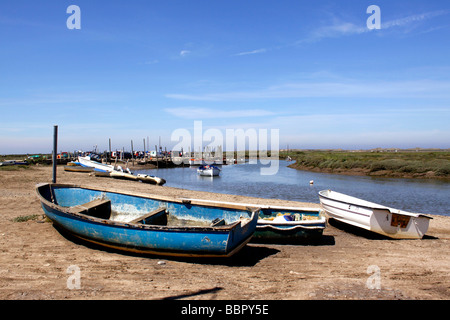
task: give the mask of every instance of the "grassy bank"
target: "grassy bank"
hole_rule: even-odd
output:
[[[413,152],[409,151],[389,152],[342,151],[292,151],[287,153],[295,162],[290,167],[303,170],[308,170],[322,172],[363,175],[414,178],[437,178],[450,179],[450,152],[446,151],[429,151]]]

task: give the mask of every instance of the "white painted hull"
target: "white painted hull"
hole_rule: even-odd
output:
[[[428,229],[431,217],[421,214],[412,213],[387,207],[343,194],[329,190],[324,190],[319,192],[320,203],[329,219],[330,218],[361,228],[395,239],[420,239],[424,236]]]
[[[133,175],[133,174],[128,173],[115,170],[110,172],[110,177],[111,177],[119,179],[134,180],[138,180],[138,177]]]
[[[202,159],[190,159],[189,161],[189,165],[192,166],[201,166],[206,164],[204,160]]]
[[[82,166],[95,168],[96,169],[107,172],[111,172],[116,171],[114,168],[114,166],[110,165],[104,164],[94,161],[91,160],[90,157],[78,157],[78,161]]]
[[[197,171],[199,175],[204,176],[218,176],[220,173],[220,169],[216,168],[209,168],[207,169],[198,169]]]

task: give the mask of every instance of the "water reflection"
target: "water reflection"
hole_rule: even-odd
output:
[[[203,177],[198,175],[195,167],[184,167],[135,171],[139,173],[145,173],[158,176],[166,180],[166,186],[202,191],[276,199],[319,203],[318,193],[320,190],[329,189],[385,205],[404,210],[431,214],[450,215],[449,205],[450,183],[437,180],[399,179],[358,176],[350,176],[311,172],[292,169],[287,167],[292,162],[280,161],[277,175],[265,176],[260,174],[261,164],[252,164],[224,165],[219,177]],[[311,185],[310,180],[315,182]]]

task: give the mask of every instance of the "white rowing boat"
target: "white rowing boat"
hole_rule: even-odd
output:
[[[388,207],[329,190],[324,190],[319,192],[319,197],[321,205],[328,217],[361,228],[395,239],[420,239],[424,236],[428,229],[431,217],[420,213],[412,213]]]

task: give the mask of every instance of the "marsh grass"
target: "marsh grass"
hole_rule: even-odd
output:
[[[296,151],[289,154],[296,162],[296,166],[311,167],[322,169],[342,169],[346,170],[359,169],[367,170],[370,174],[379,171],[387,171],[399,173],[420,174],[431,173],[435,176],[442,177],[450,177],[450,152],[443,151],[429,152],[361,152],[339,151]]]
[[[40,219],[41,215],[35,214],[32,215],[20,216],[13,219],[13,222],[24,222],[28,221]]]

